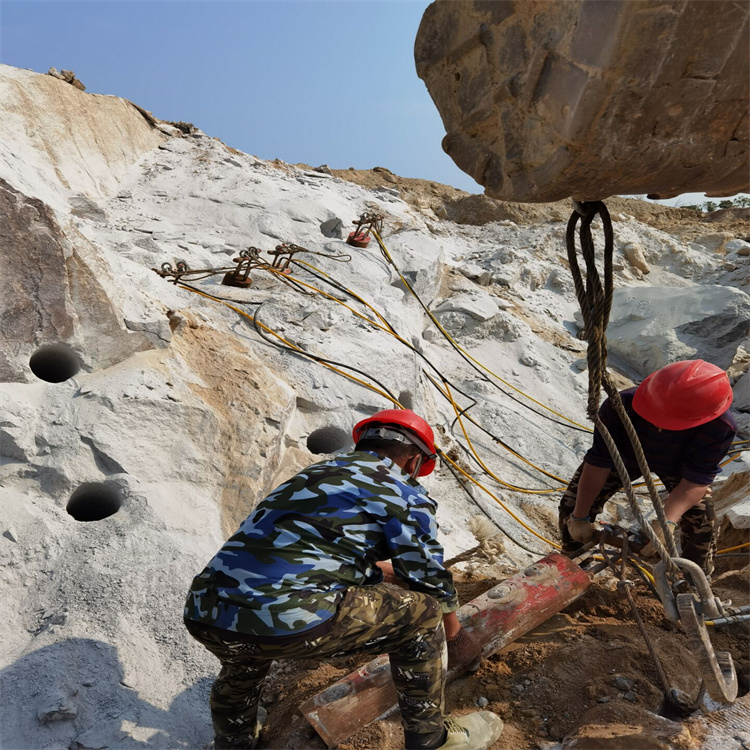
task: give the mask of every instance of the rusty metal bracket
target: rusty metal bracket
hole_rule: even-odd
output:
[[[373,231],[379,235],[382,234],[382,230],[384,219],[382,215],[375,212],[365,212],[358,219],[353,222],[356,227],[355,231],[350,233],[346,241],[350,245],[361,248],[365,248],[369,244],[370,238],[370,233]]]
[[[198,272],[191,270],[186,261],[176,258],[174,267],[170,262],[163,262],[160,267],[151,269],[163,278],[167,278],[172,277],[173,283],[177,283],[181,278],[182,276]]]
[[[272,267],[284,272],[289,268],[292,258],[296,254],[300,252],[309,252],[306,248],[292,243],[281,243],[273,250],[267,254],[273,256]]]
[[[260,257],[260,250],[256,247],[251,246],[244,250],[240,251],[239,257],[233,258],[233,262],[237,264],[235,268],[225,274],[222,280],[222,285],[244,288],[250,287],[252,283],[252,279],[250,275],[251,269],[263,266],[265,264]]]

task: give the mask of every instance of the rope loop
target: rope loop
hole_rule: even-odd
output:
[[[639,439],[621,400],[620,395],[607,370],[607,344],[606,331],[610,318],[613,296],[613,262],[614,236],[610,214],[602,201],[574,202],[574,209],[566,227],[566,248],[575,291],[581,310],[587,342],[588,388],[587,414],[606,444],[622,483],[633,515],[665,564],[669,575],[674,579],[682,578],[681,573],[671,558],[679,556],[676,545]],[[613,438],[599,416],[599,411],[602,389],[607,394],[631,442],[639,469],[643,477],[663,533],[666,546],[646,521],[639,507],[628,471]],[[591,226],[598,216],[601,220],[604,238],[603,259],[603,274],[599,272]],[[585,270],[585,275],[579,262],[576,240],[576,228]]]

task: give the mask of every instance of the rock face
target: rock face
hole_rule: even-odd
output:
[[[564,198],[599,199],[615,194],[650,194],[667,197],[690,191],[704,191],[711,195],[731,195],[748,189],[749,95],[748,4],[721,0],[611,2],[607,0],[544,0],[532,3],[522,0],[437,0],[425,10],[415,44],[416,65],[442,117],[447,132],[442,145],[458,166],[486,188],[487,195],[509,201],[548,202]]]
[[[701,357],[723,368],[729,367],[737,351],[737,342],[745,339],[750,331],[750,296],[740,290],[716,286],[706,286],[699,289],[633,288],[616,289],[607,336],[610,351],[628,361],[643,376],[673,361]]]
[[[497,489],[532,526],[549,523],[555,512],[548,495],[520,494],[511,487],[555,489],[559,481],[520,460],[519,456],[558,476],[571,476],[591,437],[569,429],[562,418],[584,423],[586,376],[578,365],[585,348],[570,324],[576,304],[562,252],[566,213],[542,216],[522,226],[497,215],[486,201],[464,204],[467,225],[441,220],[389,192],[344,182],[336,176],[257,159],[228,147],[194,127],[167,126],[117,98],[89,95],[53,77],[0,66],[0,117],[5,127],[0,149],[0,424],[0,746],[19,749],[204,748],[212,735],[207,699],[217,660],[190,638],[181,621],[185,592],[192,579],[265,494],[305,465],[351,446],[351,425],[396,400],[431,420],[441,449],[463,461],[453,406],[429,379],[446,373],[458,404],[519,454],[502,452],[477,432],[480,447],[507,485]],[[691,339],[698,356],[728,359],[743,341],[743,294],[705,246],[692,247],[625,216],[618,222],[619,237],[642,248],[652,273],[639,279],[618,256],[617,284],[627,296],[661,285],[649,303],[655,315],[677,306],[670,294],[695,295],[702,317],[667,318],[663,327],[697,324]],[[441,467],[424,482],[439,504],[440,539],[450,557],[477,544],[469,522],[481,511],[510,534],[503,560],[524,567],[543,553],[526,529],[513,523],[493,500],[478,493],[470,500],[451,472]],[[226,268],[248,245],[260,248],[265,260],[280,241],[304,247],[290,277],[254,268],[250,290],[220,284]],[[355,249],[343,241],[356,217],[373,209],[385,214],[383,238],[401,273],[386,262],[377,247]],[[232,300],[232,309],[174,285],[152,271],[180,261],[217,274],[194,280],[198,290]],[[641,367],[645,348],[620,349],[630,370]],[[242,308],[286,342],[258,333]],[[448,329],[465,355],[449,344],[439,329]]]

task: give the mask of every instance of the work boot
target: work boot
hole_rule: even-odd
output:
[[[259,707],[257,718],[250,734],[227,736],[215,736],[213,746],[215,750],[255,750],[258,744],[260,732],[265,721],[267,714],[265,708]]]
[[[501,718],[492,712],[488,711],[477,711],[455,719],[449,718],[445,720],[445,727],[447,731],[447,737],[445,743],[439,746],[438,750],[488,750],[498,739],[502,733],[504,724]]]

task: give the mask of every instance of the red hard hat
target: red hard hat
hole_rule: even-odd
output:
[[[670,430],[685,430],[708,422],[718,417],[728,409],[732,401],[733,393],[727,374],[721,368],[702,360],[686,360],[670,364],[649,375],[640,385],[634,394],[633,409],[642,417],[660,428]]]
[[[418,476],[427,476],[434,470],[436,455],[433,430],[425,420],[409,409],[388,409],[379,412],[357,423],[353,429],[353,437],[355,444],[361,440],[368,428],[373,427],[386,427],[391,428],[403,435],[426,455],[421,467]]]

